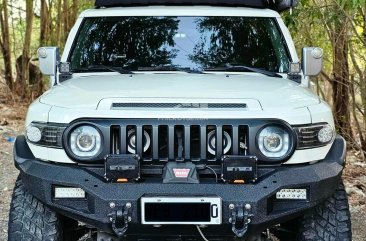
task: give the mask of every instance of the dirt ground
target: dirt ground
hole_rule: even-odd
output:
[[[7,100],[7,105],[4,104],[5,101],[0,98],[0,198],[0,241],[7,240],[7,234],[8,214],[12,190],[14,184],[18,174],[18,171],[14,168],[13,163],[12,151],[13,139],[18,135],[24,132],[23,124],[26,111],[26,106]],[[362,161],[358,153],[354,151],[350,151],[348,155],[348,162],[344,176],[345,182],[349,196],[351,207],[352,218],[353,238],[354,241],[364,241],[366,236],[366,171],[366,161]]]

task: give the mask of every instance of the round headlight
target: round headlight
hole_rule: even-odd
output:
[[[26,134],[29,141],[34,142],[39,142],[42,138],[42,132],[38,127],[31,125],[29,125],[26,129]]]
[[[318,133],[318,140],[322,143],[327,143],[331,141],[333,139],[334,135],[334,131],[331,125],[328,124],[324,126],[323,127]]]
[[[263,155],[269,158],[281,158],[288,154],[289,150],[290,152],[291,144],[290,135],[288,131],[284,128],[277,126],[268,126],[261,130],[258,137],[258,146],[260,150]]]
[[[71,132],[69,141],[70,145],[70,148],[73,154],[79,157],[86,157],[90,158],[95,156],[100,152],[101,148],[101,136],[98,130],[92,126],[88,126],[84,125],[85,126],[80,126],[75,129]]]

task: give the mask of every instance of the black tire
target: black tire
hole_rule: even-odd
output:
[[[352,241],[351,220],[347,195],[344,186],[342,182],[338,187],[333,196],[329,198],[323,203],[318,206],[311,212],[305,215],[301,221],[300,219],[299,239],[297,240],[304,241]]]
[[[13,192],[9,216],[8,237],[8,241],[62,241],[62,227],[59,215],[49,209],[29,193],[23,184],[21,179],[19,177],[15,185]]]

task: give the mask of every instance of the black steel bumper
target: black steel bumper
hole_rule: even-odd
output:
[[[165,236],[197,233],[194,227],[170,226],[157,229],[152,227],[140,224],[140,213],[139,200],[143,195],[218,196],[222,198],[223,208],[223,225],[208,227],[205,232],[213,234],[218,232],[222,235],[233,235],[229,221],[232,212],[229,208],[229,204],[240,205],[251,204],[250,217],[249,234],[300,215],[305,211],[315,206],[333,194],[340,180],[345,160],[345,142],[343,138],[338,136],[326,158],[318,163],[310,165],[302,165],[267,168],[268,173],[264,175],[254,184],[243,184],[239,185],[210,183],[190,184],[166,184],[149,182],[133,183],[110,183],[103,179],[103,168],[95,168],[49,163],[36,160],[29,148],[24,137],[20,136],[16,141],[14,147],[15,166],[20,170],[22,179],[29,192],[51,208],[62,214],[108,232],[112,232],[110,216],[128,203],[132,204],[130,210],[131,218],[127,234],[131,235],[144,233],[149,234],[157,233]],[[86,199],[78,200],[58,200],[53,198],[53,186],[69,186],[83,188],[87,194]],[[308,192],[308,200],[304,201],[289,200],[285,201],[276,199],[276,192],[284,188],[306,188]],[[110,207],[111,202],[116,204],[115,208]]]

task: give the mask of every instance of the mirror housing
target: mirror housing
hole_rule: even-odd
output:
[[[59,60],[59,48],[55,47],[42,47],[37,50],[39,60],[39,64],[40,70],[43,75],[50,76],[56,76],[57,71],[57,67]]]
[[[302,69],[305,76],[316,76],[320,74],[322,70],[323,66],[323,49],[316,47],[304,47],[302,51]]]

